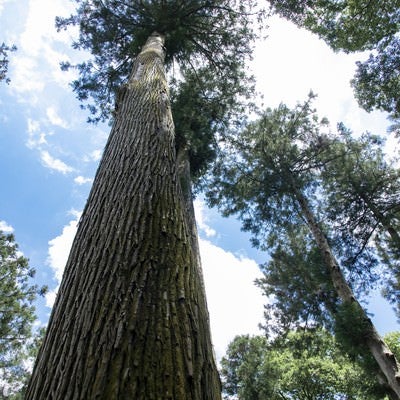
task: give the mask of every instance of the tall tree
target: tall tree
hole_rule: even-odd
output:
[[[244,400],[332,400],[336,399],[369,400],[381,400],[385,394],[379,384],[374,384],[374,375],[365,373],[359,365],[343,352],[340,346],[332,335],[324,329],[300,329],[295,331],[289,331],[283,336],[278,336],[272,341],[267,341],[263,336],[238,336],[230,343],[226,354],[221,361],[221,372],[226,399],[237,398]]]
[[[226,215],[239,214],[244,228],[253,232],[257,238],[255,243],[265,239],[265,235],[271,232],[275,235],[305,224],[320,254],[321,266],[325,269],[343,309],[351,311],[354,319],[360,321],[356,339],[364,343],[374,357],[392,390],[400,397],[399,367],[395,358],[380,337],[369,317],[359,302],[340,265],[341,255],[340,248],[334,243],[334,237],[324,223],[324,217],[319,211],[318,197],[321,193],[318,189],[318,169],[329,162],[329,153],[327,158],[324,150],[329,146],[330,137],[321,130],[321,125],[314,111],[310,106],[310,99],[292,111],[282,104],[277,110],[267,110],[258,121],[250,124],[242,131],[237,139],[232,139],[226,147],[226,154],[217,165],[215,169],[215,177],[211,183],[209,196],[212,204],[217,204]],[[346,319],[347,326],[351,327],[351,320]],[[326,272],[321,269],[322,276]]]
[[[248,1],[244,6],[238,1],[145,1],[78,1],[77,13],[69,18],[56,20],[60,29],[72,24],[80,26],[80,37],[74,47],[90,50],[95,58],[76,67],[82,73],[73,86],[80,100],[94,100],[88,107],[93,121],[104,120],[114,113],[114,123],[75,237],[45,338],[36,363],[26,399],[178,399],[220,399],[221,392],[210,339],[209,324],[193,215],[189,174],[197,147],[206,163],[209,159],[196,142],[202,133],[209,142],[205,149],[213,148],[206,129],[222,128],[227,117],[236,105],[234,97],[246,83],[241,73],[253,36],[248,13],[254,4]],[[178,82],[178,92],[194,106],[195,102],[186,85],[198,73],[199,82],[208,69],[213,71],[219,85],[202,87],[201,105],[194,116],[181,114],[175,135],[165,68],[177,61],[186,80]],[[221,90],[230,80],[235,81],[235,88],[226,93]],[[205,111],[204,104],[219,104],[223,107]],[[203,161],[194,170],[202,171]],[[180,104],[175,93],[174,104]]]
[[[37,296],[45,293],[47,288],[34,285],[31,280],[35,274],[35,269],[29,266],[28,260],[19,251],[13,235],[0,231],[0,394],[1,398],[7,398],[20,391],[24,385],[28,375],[29,344],[34,341],[33,324],[36,320],[35,309],[33,304]]]
[[[316,34],[325,41],[335,50],[341,50],[348,52],[375,50],[365,62],[357,62],[357,70],[352,83],[356,97],[361,107],[368,111],[375,109],[389,112],[391,119],[398,123],[400,116],[400,105],[398,97],[400,77],[399,41],[398,37],[400,22],[400,0],[392,0],[383,2],[364,0],[314,0],[310,1],[276,0],[268,0],[272,11],[288,19],[297,25],[305,28]]]

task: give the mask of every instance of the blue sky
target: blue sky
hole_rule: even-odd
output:
[[[14,232],[21,249],[36,269],[38,284],[48,284],[53,292],[59,283],[79,214],[83,208],[110,128],[106,124],[95,126],[86,124],[87,114],[81,110],[68,84],[74,76],[59,69],[59,62],[69,60],[75,63],[86,56],[70,48],[71,39],[76,32],[55,32],[54,17],[60,15],[66,16],[73,11],[73,2],[66,0],[0,0],[0,40],[18,45],[18,51],[10,55],[10,86],[0,82],[0,165],[2,188],[0,199],[0,226]],[[321,116],[327,116],[333,125],[341,121],[358,133],[367,130],[384,134],[387,124],[385,115],[380,113],[367,114],[358,108],[349,85],[355,67],[354,60],[366,58],[366,54],[356,55],[336,54],[314,36],[278,19],[272,19],[268,33],[269,37],[257,43],[254,60],[249,66],[256,75],[258,91],[264,96],[263,103],[273,107],[282,102],[292,105],[305,99],[310,88],[319,95],[316,105]],[[237,334],[258,332],[258,323],[262,322],[263,305],[266,300],[252,283],[259,274],[257,264],[263,262],[266,256],[251,248],[247,235],[240,231],[240,224],[233,219],[222,219],[215,210],[208,210],[198,199],[196,205],[204,272],[215,347],[218,356],[222,355],[227,344]],[[399,328],[390,307],[375,297],[369,309],[375,313],[374,321],[382,334]],[[54,292],[39,301],[38,312],[41,322],[47,321]],[[388,146],[394,148],[395,142],[390,140]]]

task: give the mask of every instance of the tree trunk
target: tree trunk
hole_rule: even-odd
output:
[[[39,353],[27,393],[26,400],[113,399],[150,400],[154,399],[195,400],[221,399],[220,383],[214,359],[209,330],[209,322],[201,273],[198,250],[193,244],[192,229],[179,181],[174,143],[174,131],[164,67],[163,37],[153,33],[135,61],[129,82],[120,93],[115,121],[74,241],[43,345]]]
[[[342,272],[337,261],[332,252],[328,242],[322,230],[316,221],[314,215],[309,206],[307,200],[299,190],[294,187],[293,189],[302,213],[322,255],[325,262],[329,269],[332,281],[338,295],[345,304],[355,304],[366,323],[366,329],[363,336],[369,349],[387,380],[389,386],[400,400],[400,372],[399,365],[394,355],[381,338],[367,314],[355,297]]]

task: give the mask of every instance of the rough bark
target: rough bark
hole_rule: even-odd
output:
[[[317,222],[307,200],[301,192],[294,186],[293,190],[302,213],[321,253],[325,262],[328,267],[333,285],[338,295],[344,303],[351,304],[355,304],[361,314],[365,322],[365,331],[363,335],[365,342],[387,380],[387,383],[400,400],[400,367],[394,355],[381,338],[372,322],[361,305],[356,299],[341,270],[339,265],[321,228]]]
[[[114,124],[75,238],[44,341],[34,368],[26,400],[112,399],[150,400],[154,399],[195,400],[221,399],[220,385],[211,345],[208,316],[197,247],[193,246],[193,232],[187,217],[186,205],[179,182],[174,142],[174,131],[164,67],[163,37],[153,33],[134,63],[131,77],[119,96],[119,102]]]

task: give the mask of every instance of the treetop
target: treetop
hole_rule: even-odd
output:
[[[236,0],[194,0],[190,1],[174,0],[138,0],[134,1],[116,0],[75,0],[77,4],[76,13],[66,18],[57,17],[56,24],[58,30],[65,29],[69,26],[79,26],[80,31],[78,39],[72,44],[74,48],[89,51],[93,56],[91,60],[73,66],[67,62],[62,64],[63,70],[74,66],[80,72],[80,78],[72,83],[80,101],[87,101],[91,96],[94,100],[94,105],[86,106],[94,117],[92,121],[103,121],[107,119],[112,109],[115,90],[129,75],[132,62],[139,52],[149,36],[156,31],[165,36],[166,63],[167,67],[177,63],[179,67],[209,67],[222,77],[228,70],[237,69],[236,64],[243,64],[244,60],[251,57],[251,44],[256,36],[254,28],[257,13],[255,0],[243,2]]]

